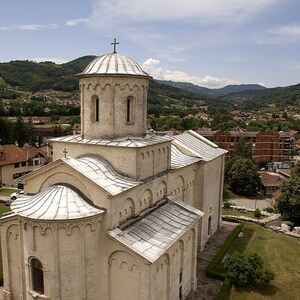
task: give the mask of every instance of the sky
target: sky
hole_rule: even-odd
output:
[[[210,88],[219,88],[230,84],[257,83],[270,87],[291,85],[300,83],[300,0],[144,0],[0,0],[0,62],[21,59],[25,59],[38,61],[51,60],[60,64],[85,55],[99,55],[112,52],[111,42],[115,37],[119,41],[118,52],[135,59],[149,74],[158,79],[190,82]]]

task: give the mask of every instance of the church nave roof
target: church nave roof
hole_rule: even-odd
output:
[[[83,197],[70,187],[63,185],[54,185],[31,197],[23,197],[18,198],[11,204],[11,208],[14,213],[18,215],[32,219],[53,220],[69,220],[89,217],[103,213],[104,210],[93,207],[83,199]]]
[[[171,145],[171,168],[180,168],[196,162],[202,160],[198,157],[195,157],[187,155],[180,151],[175,145]]]
[[[169,196],[167,202],[137,222],[122,230],[118,228],[108,232],[110,236],[114,238],[152,263],[159,258],[165,251],[185,233],[189,230],[191,226],[201,218],[204,214],[203,212],[188,205],[183,202],[175,200],[175,197]]]

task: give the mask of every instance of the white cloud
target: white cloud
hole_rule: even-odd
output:
[[[65,22],[65,25],[70,26],[76,26],[86,23],[90,21],[90,18],[78,18],[76,19],[72,19]]]
[[[53,62],[57,64],[62,64],[68,62],[69,60],[64,58],[50,57],[40,57],[36,58],[27,59],[29,60],[37,62],[42,62],[49,61]]]
[[[94,5],[93,16],[97,16],[101,20],[109,18],[112,22],[116,21],[127,22],[140,22],[170,20],[177,20],[191,18],[195,19],[198,18],[210,19],[211,21],[218,22],[226,20],[232,21],[238,19],[244,18],[260,12],[268,6],[278,1],[279,0],[194,0],[171,0],[154,0],[150,1],[142,0],[97,0]]]
[[[279,26],[265,30],[264,34],[259,35],[255,38],[256,42],[260,44],[284,44],[296,42],[300,41],[300,24],[291,24],[293,25],[289,25]]]
[[[181,71],[175,70],[169,70],[165,69],[160,66],[160,61],[154,58],[150,58],[145,61],[143,65],[142,64],[143,69],[156,79],[167,80],[186,82],[189,82],[194,84],[211,88],[219,88],[230,84],[234,84],[238,83],[234,80],[225,78],[221,78],[213,77],[208,75],[202,76],[197,76],[191,75]]]
[[[15,30],[20,30],[37,31],[43,29],[53,29],[58,28],[58,25],[54,23],[50,23],[52,24],[23,24],[4,26],[0,26],[0,31]]]

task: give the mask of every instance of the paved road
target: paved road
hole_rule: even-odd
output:
[[[273,204],[274,200],[269,198],[265,199],[256,199],[258,200],[252,199],[248,199],[243,198],[239,199],[233,199],[228,201],[233,204],[235,204],[238,206],[242,206],[248,208],[253,208],[251,209],[258,208],[262,209],[270,206]]]

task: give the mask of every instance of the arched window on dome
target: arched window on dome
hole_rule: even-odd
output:
[[[130,96],[131,97],[127,97],[126,102],[126,123],[129,124],[134,124],[134,107],[135,103],[134,98]]]
[[[43,268],[41,263],[38,259],[34,258],[31,258],[30,261],[31,276],[32,290],[40,294],[44,294],[44,279]]]

